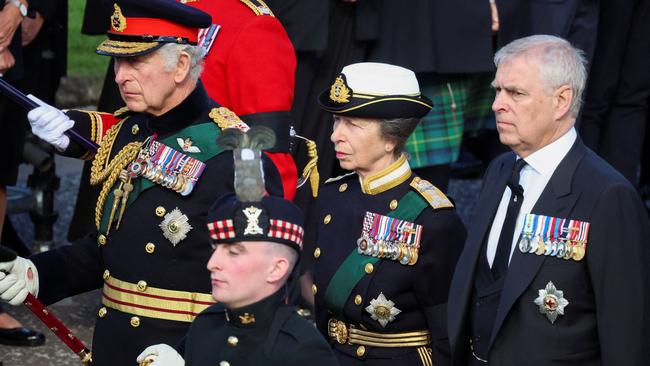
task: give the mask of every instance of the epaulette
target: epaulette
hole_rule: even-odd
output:
[[[351,172],[337,177],[333,177],[326,180],[324,184],[326,184],[338,181],[355,174],[357,174],[353,172]]]
[[[448,208],[452,208],[454,206],[450,199],[440,190],[429,182],[420,178],[421,177],[416,177],[411,181],[410,186],[417,192],[435,209]]]
[[[217,107],[219,108],[214,108],[210,111],[209,116],[218,126],[222,130],[229,128],[236,128],[244,131],[245,132],[251,128],[244,122],[233,112],[227,108],[223,107]]]
[[[120,108],[113,112],[113,116],[117,118],[121,118],[126,116],[127,115],[131,112],[127,106],[123,106],[125,107]]]
[[[273,17],[275,17],[273,13],[266,3],[262,0],[240,0],[240,1],[252,10],[257,16],[266,15]]]

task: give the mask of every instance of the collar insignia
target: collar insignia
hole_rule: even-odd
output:
[[[186,238],[188,232],[194,228],[187,222],[189,221],[188,217],[177,208],[176,208],[165,215],[163,221],[159,225],[163,232],[164,237],[168,239],[174,246]]]
[[[393,301],[387,300],[385,296],[382,291],[377,298],[370,301],[370,305],[364,309],[370,314],[372,319],[378,321],[382,327],[385,327],[389,322],[394,321],[396,316],[402,311],[394,306],[395,305]]]
[[[539,296],[533,302],[538,305],[540,313],[545,315],[552,324],[556,321],[558,315],[564,315],[564,309],[569,304],[568,300],[564,298],[562,290],[557,290],[554,284],[550,280],[545,288],[538,290]]]
[[[126,28],[127,26],[126,19],[123,15],[121,11],[121,8],[116,4],[114,4],[114,12],[111,17],[111,26],[114,31],[119,32],[123,32]]]
[[[330,93],[329,97],[333,102],[341,104],[350,102],[351,91],[346,84],[343,75],[339,75],[335,81],[332,85],[330,89]]]
[[[181,147],[182,151],[192,153],[200,153],[201,151],[199,147],[197,146],[193,146],[193,142],[191,138],[189,137],[184,139],[179,137],[176,140],[180,147]]]
[[[252,235],[263,234],[263,230],[259,225],[259,217],[262,212],[262,210],[254,206],[249,206],[251,207],[246,208],[242,211],[245,215],[247,219],[247,226],[244,231],[244,235]]]
[[[240,315],[238,316],[241,323],[242,324],[246,325],[255,323],[255,317],[253,314],[245,313],[242,315]]]

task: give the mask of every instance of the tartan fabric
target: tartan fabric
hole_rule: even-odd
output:
[[[492,111],[491,106],[494,100],[495,93],[491,85],[494,78],[494,73],[473,74],[469,83],[468,100],[465,110],[464,127],[466,135],[471,134],[475,134],[484,129],[496,129],[495,115]]]
[[[230,218],[226,220],[220,220],[213,222],[208,222],[207,226],[209,230],[211,239],[215,240],[219,240],[230,239],[235,237],[235,232],[233,222]]]
[[[287,221],[274,219],[270,219],[270,225],[268,235],[270,237],[287,240],[291,241],[295,243],[302,249],[302,245],[304,233],[304,229],[300,226]]]
[[[421,85],[421,92],[432,100],[434,104],[433,108],[422,120],[408,140],[405,149],[409,156],[409,162],[412,168],[452,163],[458,158],[462,137],[465,131],[465,124],[470,120],[474,125],[478,121],[482,122],[487,116],[491,115],[491,104],[494,94],[490,86],[493,76],[489,74],[473,74],[450,78],[448,82],[439,81]]]

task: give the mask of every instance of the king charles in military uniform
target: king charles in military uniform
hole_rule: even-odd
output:
[[[265,196],[259,166],[260,151],[238,147],[234,152],[236,162],[235,183],[236,195],[232,194],[223,197],[210,208],[207,224],[214,252],[207,265],[212,283],[212,295],[219,302],[200,313],[192,324],[184,341],[177,350],[166,344],[153,345],[144,350],[137,359],[140,364],[152,366],[265,365],[272,366],[339,365],[328,344],[312,323],[300,316],[294,307],[286,305],[289,288],[299,273],[297,269],[303,242],[303,214],[294,204],[279,197]],[[245,165],[253,167],[246,171]]]
[[[24,287],[46,304],[94,289],[103,288],[93,339],[94,365],[130,365],[145,346],[161,342],[175,344],[183,337],[195,316],[214,303],[204,267],[213,250],[205,240],[208,234],[205,224],[207,211],[211,203],[224,194],[233,191],[233,155],[217,146],[215,141],[224,129],[235,128],[245,130],[249,127],[235,115],[209,98],[200,80],[203,51],[197,44],[198,29],[210,26],[211,19],[208,14],[172,0],[125,0],[115,3],[107,39],[98,46],[97,53],[114,57],[116,81],[127,107],[113,114],[77,111],[63,112],[43,103],[28,114],[34,133],[55,146],[65,155],[93,159],[91,182],[102,186],[95,210],[97,233],[64,247],[4,264],[14,276],[8,276],[1,281],[2,298],[14,304],[20,304],[27,292],[19,289]],[[279,175],[266,157],[267,193],[282,196]],[[100,148],[94,153],[62,133],[70,128],[98,144]],[[28,279],[27,272],[36,274]]]
[[[332,139],[341,168],[354,172],[327,181],[317,201],[315,225],[307,230],[313,256],[313,293],[318,327],[329,339],[342,365],[374,364],[383,360],[392,360],[392,364],[418,365],[445,364],[448,351],[445,324],[447,292],[454,266],[463,246],[465,229],[450,200],[438,189],[412,172],[403,149],[406,140],[419,121],[431,108],[431,101],[422,96],[414,72],[401,67],[377,63],[359,63],[345,67],[329,88],[320,95],[319,102],[322,108],[334,114]]]

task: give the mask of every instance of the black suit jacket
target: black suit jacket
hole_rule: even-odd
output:
[[[501,22],[501,27],[499,33],[499,45],[502,46],[515,39],[535,34],[549,34],[565,38],[575,46],[584,51],[590,61],[595,45],[598,20],[598,0],[505,0],[497,1]]]
[[[415,72],[458,73],[491,72],[494,67],[492,59],[493,55],[490,9],[488,1],[478,2],[471,0],[412,0],[405,2],[390,0],[382,0],[378,2],[380,19],[379,38],[372,46],[368,57],[368,61],[386,62],[409,68]]]
[[[648,264],[650,260],[648,245],[650,230],[647,216],[635,190],[620,174],[590,150],[578,139],[559,165],[534,207],[531,213],[591,222],[586,254],[582,261],[566,260],[521,252],[515,248],[506,277],[490,342],[489,365],[646,365],[648,360]],[[471,224],[465,248],[457,265],[450,290],[448,322],[452,356],[455,365],[463,365],[471,354],[468,348],[468,315],[477,261],[515,160],[514,153],[507,153],[494,160],[486,174],[483,189]],[[569,302],[563,314],[552,325],[540,311],[533,301],[551,280]]]

